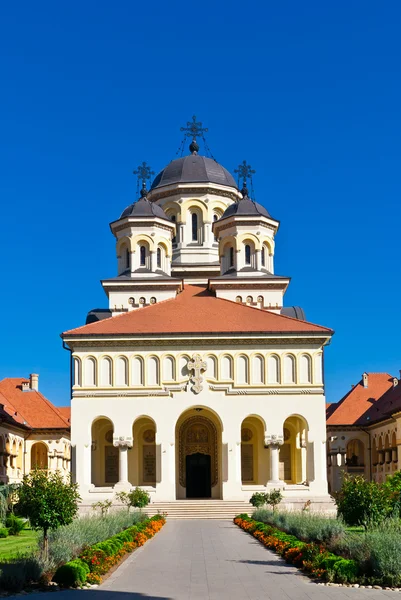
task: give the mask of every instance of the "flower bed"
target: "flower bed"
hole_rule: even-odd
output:
[[[324,581],[343,583],[354,583],[358,580],[359,570],[356,561],[338,556],[330,552],[321,544],[305,542],[290,534],[284,532],[270,525],[252,519],[247,515],[242,514],[234,519],[234,523],[252,535],[268,548],[275,551],[289,563],[303,570],[311,577]]]
[[[79,557],[66,563],[58,568],[53,578],[53,580],[62,586],[67,587],[79,586],[85,583],[96,584],[100,583],[104,574],[105,574],[123,558],[126,554],[131,552],[138,547],[143,546],[145,542],[156,534],[162,527],[165,523],[165,519],[160,515],[156,515],[151,518],[144,521],[119,533],[104,541],[88,547],[83,550]]]

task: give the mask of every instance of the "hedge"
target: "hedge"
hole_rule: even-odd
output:
[[[270,525],[251,519],[246,513],[234,518],[234,523],[252,535],[267,547],[275,551],[288,562],[307,572],[311,576],[320,580],[333,581],[340,583],[354,583],[358,580],[359,570],[356,561],[332,554],[322,545],[314,543],[303,542],[293,535],[284,532]]]
[[[85,583],[97,584],[101,582],[102,575],[106,573],[115,565],[119,562],[124,555],[143,545],[146,541],[155,535],[165,523],[165,519],[160,515],[156,515],[119,533],[104,541],[85,548],[77,559],[72,560],[59,567],[54,575],[53,580],[61,586],[66,587],[75,587],[80,586]]]

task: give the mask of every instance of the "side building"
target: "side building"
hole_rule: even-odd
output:
[[[32,373],[29,378],[6,378],[0,381],[0,484],[19,483],[25,474],[36,468],[54,470],[58,470],[67,475],[70,471],[70,407],[56,407],[40,392],[38,384],[39,376]]]
[[[328,405],[326,411],[327,416],[328,480],[330,492],[336,492],[341,488],[342,473],[362,475],[368,480],[383,482],[387,476],[400,469],[401,463],[401,386],[398,379],[387,373],[370,373],[364,372],[360,381],[338,402]]]

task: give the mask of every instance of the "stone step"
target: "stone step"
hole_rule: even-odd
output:
[[[146,509],[147,514],[167,513],[169,519],[210,519],[231,520],[239,514],[244,513],[252,514],[253,506],[247,502],[239,501],[209,500],[178,500],[170,502],[156,502],[149,505]]]

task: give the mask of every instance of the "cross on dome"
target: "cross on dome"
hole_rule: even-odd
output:
[[[242,160],[244,161],[238,166],[239,167],[233,171],[238,174],[238,187],[240,187],[240,181],[242,178],[242,187],[241,192],[243,195],[243,197],[248,196],[247,180],[249,179],[251,183],[252,188],[252,175],[256,173],[250,164],[248,164],[246,160]]]
[[[133,169],[133,174],[137,176],[137,193],[139,190],[139,185],[142,181],[142,190],[146,190],[146,182],[152,178],[155,173],[147,163],[148,162],[144,161],[134,170]]]
[[[189,137],[193,139],[190,145],[190,149],[191,153],[197,153],[199,150],[199,146],[196,141],[199,136],[203,137],[203,133],[208,132],[208,128],[204,128],[202,122],[196,120],[197,118],[193,114],[192,121],[187,122],[187,127],[181,127],[179,131],[185,132],[185,137]]]

